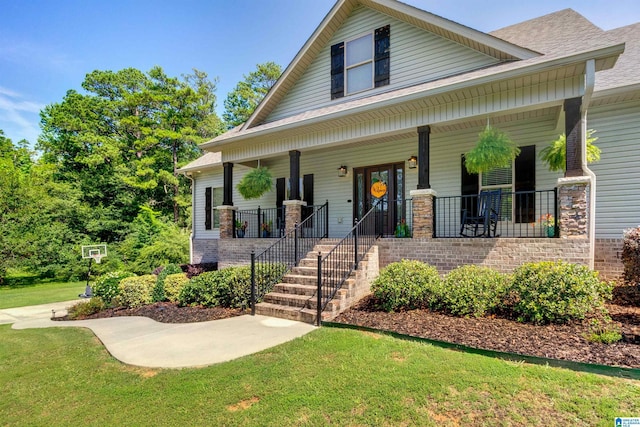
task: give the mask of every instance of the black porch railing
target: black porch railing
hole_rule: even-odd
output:
[[[317,281],[318,285],[317,294],[317,324],[320,325],[322,311],[354,270],[358,268],[359,264],[378,238],[382,237],[384,214],[381,203],[377,203],[354,226],[344,238],[326,255],[318,254]]]
[[[281,280],[285,273],[298,264],[315,245],[320,239],[328,237],[328,202],[322,205],[307,207],[306,213],[307,217],[291,231],[285,234],[266,249],[258,254],[251,252],[251,314],[255,316],[255,304],[260,301]]]
[[[285,211],[284,207],[269,208],[265,209],[259,207],[255,209],[235,211],[234,219],[234,237],[241,238],[279,238],[284,235],[285,227]]]
[[[552,190],[508,192],[501,192],[501,207],[494,237],[518,237],[549,238],[558,237],[557,219],[558,215],[557,188]],[[434,198],[434,237],[443,238],[461,237],[461,224],[465,210],[468,216],[477,216],[478,204],[478,195],[465,196],[440,197]]]

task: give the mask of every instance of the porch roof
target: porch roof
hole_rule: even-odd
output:
[[[205,152],[202,156],[182,167],[178,169],[178,173],[198,172],[204,169],[209,169],[214,167],[218,167],[222,166],[222,157],[221,152]]]

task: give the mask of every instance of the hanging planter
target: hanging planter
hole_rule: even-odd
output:
[[[260,166],[245,174],[237,185],[237,189],[244,199],[255,199],[260,197],[265,193],[271,190],[272,184],[272,175],[266,167],[260,167]]]
[[[540,152],[540,159],[547,164],[550,171],[565,171],[566,165],[566,136],[563,132],[556,140],[552,142]],[[586,133],[586,155],[587,163],[590,163],[599,161],[601,152],[600,148],[593,144],[598,138],[593,136],[596,131],[590,128]]]
[[[521,150],[509,138],[505,133],[487,124],[486,128],[479,134],[479,139],[475,147],[465,154],[465,164],[468,172],[476,174],[493,170],[493,169],[509,167]]]

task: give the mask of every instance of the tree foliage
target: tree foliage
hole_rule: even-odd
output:
[[[265,62],[267,63],[257,65],[256,70],[244,76],[244,80],[238,83],[232,92],[228,94],[224,102],[225,110],[223,114],[223,118],[228,128],[233,128],[247,121],[255,109],[276,82],[282,73],[281,66],[273,62]]]
[[[159,66],[146,73],[130,68],[119,71],[95,71],[87,75],[82,85],[85,94],[69,90],[62,102],[47,106],[41,113],[43,133],[38,146],[43,153],[43,160],[58,167],[58,181],[79,183],[83,201],[96,210],[95,220],[90,223],[90,231],[104,241],[111,241],[124,232],[123,225],[132,221],[143,204],[150,204],[164,214],[171,214],[175,223],[186,224],[186,216],[181,201],[189,192],[188,184],[177,172],[179,166],[196,158],[200,153],[197,144],[220,133],[222,126],[215,113],[215,83],[208,80],[207,75],[197,70],[182,79],[167,76]]]

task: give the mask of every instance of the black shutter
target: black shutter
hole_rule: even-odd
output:
[[[212,187],[206,187],[205,190],[205,230],[211,230],[212,228]]]
[[[344,75],[345,71],[344,66],[344,42],[331,46],[331,100],[344,97]]]
[[[390,27],[388,24],[387,26],[379,28],[375,30],[375,83],[375,87],[379,87],[389,85],[390,81],[389,74],[390,76]]]
[[[478,174],[473,174],[468,172],[465,165],[465,158],[463,154],[461,157],[461,193],[462,197],[461,206],[461,210],[466,210],[468,216],[477,216],[477,204],[479,189],[479,179]]]
[[[277,226],[278,230],[284,230],[285,224],[285,213],[283,207],[283,201],[285,200],[286,190],[286,178],[276,178],[276,196],[277,218]]]
[[[520,147],[521,153],[515,158],[515,192],[528,192],[523,194],[515,194],[515,219],[516,223],[531,223],[535,221],[535,145]]]
[[[306,206],[302,207],[302,213],[301,211],[303,221],[313,214],[313,206],[314,202],[313,197],[314,190],[313,188],[314,178],[314,174],[307,174],[303,176],[303,199],[306,203]],[[312,227],[312,221],[305,225],[308,227]]]

